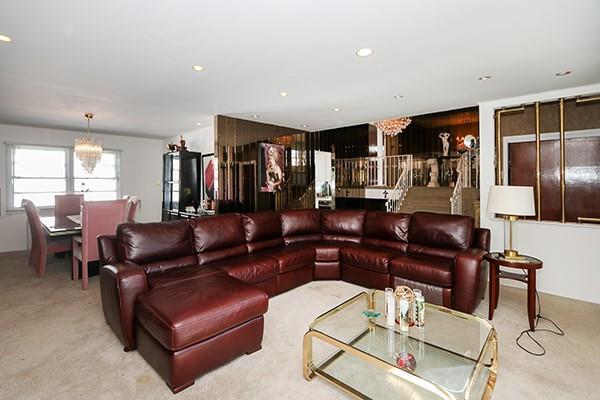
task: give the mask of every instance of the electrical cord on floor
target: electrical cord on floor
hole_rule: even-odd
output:
[[[532,335],[532,333],[543,332],[548,332],[560,336],[564,336],[565,332],[552,320],[541,315],[541,306],[540,297],[538,292],[536,289],[536,297],[538,308],[536,315],[536,319],[533,331],[529,329],[522,331],[516,339],[516,343],[519,348],[531,355],[536,356],[542,356],[546,354],[546,350],[539,341],[535,339]],[[522,345],[519,342],[524,335],[527,335],[537,346],[541,351],[538,352],[529,350]],[[547,329],[538,329],[537,327],[540,320],[544,320],[550,322],[557,330]],[[525,273],[527,271],[522,271]]]

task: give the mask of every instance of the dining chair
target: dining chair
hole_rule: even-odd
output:
[[[37,208],[31,200],[24,199],[21,205],[25,210],[31,235],[31,246],[28,264],[35,269],[38,278],[42,278],[45,274],[47,261],[46,260],[48,254],[67,252],[71,249],[71,239],[58,237],[54,238],[48,236],[45,232],[40,219],[39,212]]]
[[[84,200],[84,194],[65,194],[63,195],[55,195],[55,217],[73,215],[79,215],[81,212],[81,206]]]
[[[134,223],[135,221],[135,216],[137,211],[141,206],[141,200],[136,196],[131,196],[127,195],[122,198],[127,199],[127,213],[126,211],[127,218],[127,222],[131,222]]]
[[[83,203],[81,236],[73,237],[72,244],[73,253],[72,264],[72,269],[73,279],[79,279],[79,261],[81,261],[82,269],[82,287],[84,290],[88,288],[88,262],[99,260],[97,239],[98,235],[115,234],[118,225],[126,221],[126,217],[127,200],[121,198],[120,200],[104,201],[87,201]]]

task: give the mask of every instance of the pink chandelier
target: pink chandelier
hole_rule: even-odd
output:
[[[395,136],[402,132],[412,121],[409,117],[399,117],[401,118],[378,121],[373,124],[385,134],[385,135],[390,136]]]

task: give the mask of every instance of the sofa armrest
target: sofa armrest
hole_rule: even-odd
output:
[[[148,290],[147,279],[145,271],[136,264],[128,262],[118,262],[102,266],[100,270],[100,283],[102,306],[105,319],[114,332],[124,345],[125,352],[135,348],[134,326],[135,320],[135,302],[138,295]]]
[[[486,228],[474,228],[474,236],[473,247],[490,252],[490,230]]]
[[[116,235],[101,235],[97,237],[98,245],[98,249],[100,265],[104,265],[109,264],[116,263],[118,259],[117,257],[116,240]]]
[[[480,301],[485,291],[487,263],[484,258],[488,251],[474,248],[470,248],[455,255],[453,281],[453,308],[466,313],[472,313]]]

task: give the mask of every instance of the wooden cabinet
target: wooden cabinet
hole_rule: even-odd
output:
[[[189,206],[198,207],[201,201],[202,187],[202,160],[201,153],[195,152],[182,151],[180,152],[171,152],[163,155],[163,188],[162,211],[162,221],[181,218],[181,213],[185,212],[185,208]]]

